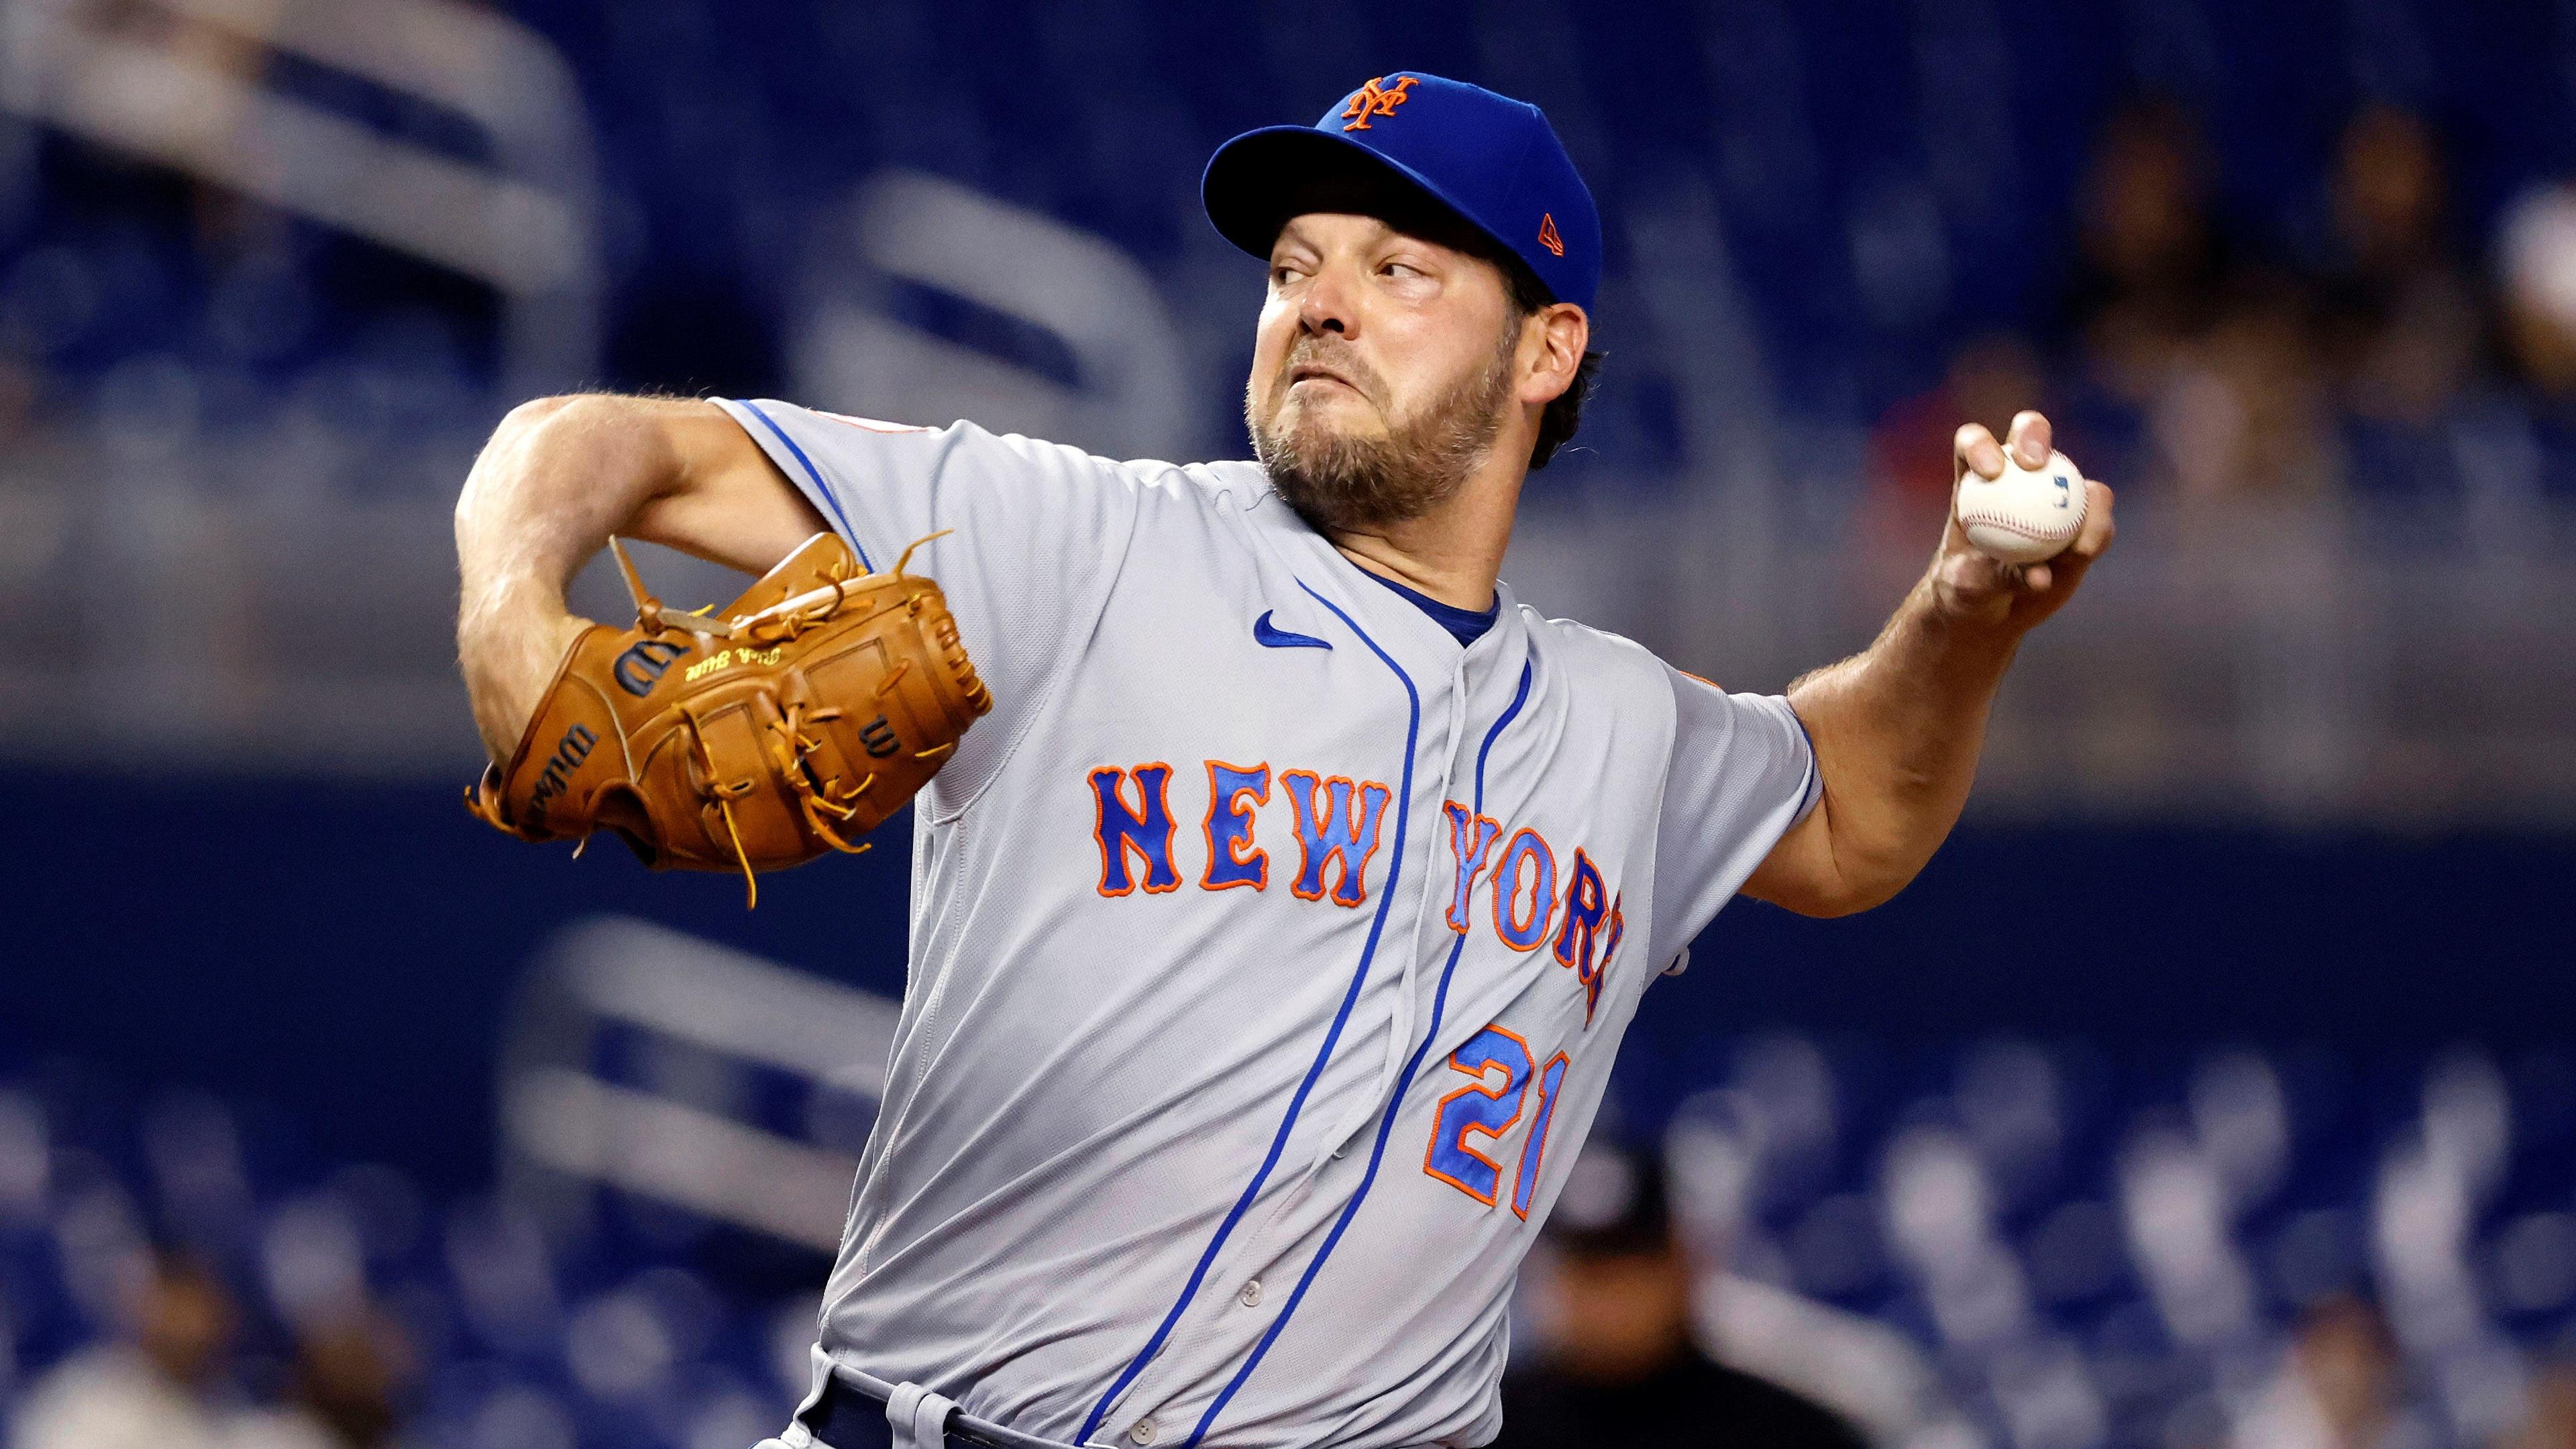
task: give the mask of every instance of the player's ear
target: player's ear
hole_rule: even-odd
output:
[[[1545,405],[1572,388],[1589,344],[1588,317],[1580,307],[1567,303],[1551,303],[1522,319],[1523,357],[1529,360],[1529,370],[1522,382],[1521,397],[1524,402]],[[1533,334],[1538,347],[1533,355],[1529,347]]]

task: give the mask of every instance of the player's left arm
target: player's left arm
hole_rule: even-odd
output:
[[[1744,893],[1810,916],[1836,916],[1871,908],[1893,897],[1924,867],[1955,824],[1969,792],[1996,690],[2024,635],[2065,604],[2114,535],[2111,489],[2092,481],[2080,534],[2065,552],[2046,562],[2023,566],[2001,564],[1975,551],[1952,515],[1931,565],[1869,649],[1793,683],[1788,697],[1813,741],[1823,788],[1817,807],[1779,841],[1744,887]],[[1961,427],[1954,442],[1954,469],[1993,478],[2003,470],[2005,446],[2026,466],[2041,466],[2051,451],[2051,426],[2039,413],[2017,414],[2002,446],[1979,424]]]

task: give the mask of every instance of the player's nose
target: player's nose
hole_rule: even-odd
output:
[[[1319,271],[1306,288],[1299,302],[1299,323],[1302,331],[1314,334],[1332,333],[1347,337],[1357,332],[1356,290],[1340,268],[1328,265]]]

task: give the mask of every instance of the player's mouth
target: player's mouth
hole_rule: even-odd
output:
[[[1320,365],[1309,363],[1291,368],[1288,380],[1289,389],[1293,392],[1300,384],[1311,383],[1338,385],[1364,398],[1366,394],[1357,384],[1342,374]]]

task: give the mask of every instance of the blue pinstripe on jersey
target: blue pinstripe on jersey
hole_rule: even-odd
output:
[[[842,534],[850,543],[864,569],[874,572],[863,545],[843,511],[835,493],[821,479],[818,469],[805,452],[779,424],[755,404],[746,400],[734,400],[743,408],[761,421],[795,457],[813,483],[814,494],[827,506],[840,525]]]
[[[1265,1159],[1211,1240],[1169,1312],[1143,1348],[1099,1400],[1075,1438],[1087,1443],[1115,1402],[1164,1345],[1176,1323],[1198,1293],[1221,1248],[1255,1199],[1279,1160],[1303,1106],[1329,1060],[1367,978],[1389,909],[1396,897],[1404,858],[1421,708],[1418,689],[1403,668],[1343,611],[1300,580],[1298,586],[1336,615],[1398,677],[1408,696],[1408,724],[1393,855],[1378,907],[1352,981],[1312,1065],[1293,1096]]]
[[[1382,1161],[1384,1149],[1406,1093],[1440,1027],[1448,990],[1468,936],[1462,932],[1453,943],[1436,991],[1434,1007],[1426,1033],[1400,1075],[1380,1125],[1364,1177],[1280,1313],[1231,1380],[1210,1405],[1181,1449],[1196,1449],[1217,1416],[1247,1380],[1295,1312],[1370,1191]],[[1482,813],[1486,762],[1495,741],[1524,706],[1532,683],[1533,666],[1525,661],[1515,698],[1488,732],[1479,749],[1476,767],[1473,810]]]

